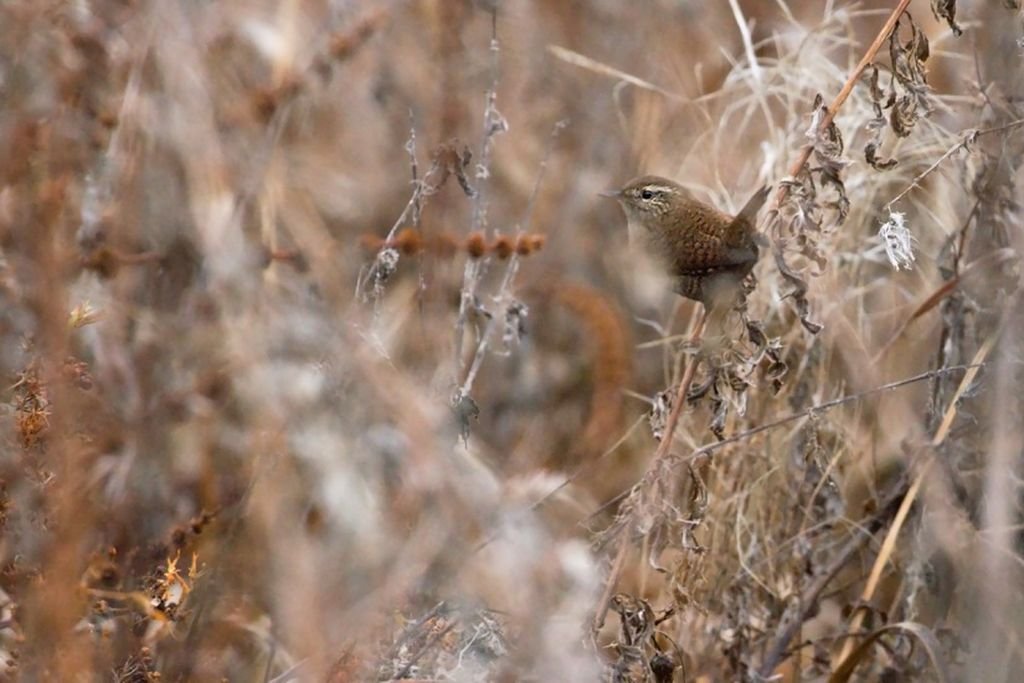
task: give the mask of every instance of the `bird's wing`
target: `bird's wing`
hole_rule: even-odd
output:
[[[728,269],[733,269],[749,265],[756,261],[758,255],[757,244],[748,236],[739,235],[734,237],[729,233],[732,226],[729,217],[710,207],[702,207],[691,219],[690,226],[693,231],[684,237],[685,241],[675,246],[671,251],[675,256],[675,273],[681,275],[702,276]]]
[[[753,195],[736,216],[731,218],[709,206],[698,203],[693,209],[690,225],[693,231],[700,234],[700,239],[692,239],[687,235],[673,236],[685,242],[672,246],[669,252],[675,254],[674,271],[676,275],[705,276],[730,269],[750,268],[757,260],[759,252],[755,229],[757,213],[764,204],[770,192],[770,186],[765,186]]]
[[[729,221],[724,228],[709,228],[716,223],[706,218],[698,218],[694,223],[696,228],[705,232],[709,245],[718,245],[700,253],[688,249],[686,263],[677,263],[677,272],[681,274],[698,275],[712,274],[721,270],[753,266],[759,255],[756,228],[756,215],[764,204],[770,192],[770,186],[764,186],[751,197],[738,214]]]
[[[704,257],[699,262],[694,262],[692,256],[688,256],[684,261],[677,261],[675,271],[677,275],[700,276],[708,276],[722,271],[741,267],[750,266],[757,261],[759,251],[755,242],[742,247],[732,247],[716,250],[715,254]]]
[[[676,259],[674,263],[673,275],[681,276],[705,277],[729,270],[733,270],[751,267],[757,260],[759,251],[756,243],[751,242],[749,245],[741,247],[726,247],[720,244],[713,250],[698,252],[692,249]]]

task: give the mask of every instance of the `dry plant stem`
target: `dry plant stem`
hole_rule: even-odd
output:
[[[592,638],[596,641],[597,635],[604,624],[607,611],[616,586],[623,569],[629,546],[628,539],[628,533],[622,533],[619,540],[615,558],[603,592],[597,606],[591,632]]]
[[[757,60],[755,51],[750,31],[737,0],[729,0],[729,5],[740,32],[745,52],[756,81],[761,83],[762,77],[761,68]]]
[[[496,107],[498,80],[498,64],[500,47],[496,31],[496,15],[492,15],[492,37],[490,43],[490,49],[492,57],[491,70],[491,85],[486,94],[480,157],[476,175],[478,181],[473,201],[471,228],[473,232],[486,229],[486,192],[490,171],[490,159],[494,135],[502,129],[496,125],[498,121],[503,121]],[[456,383],[459,387],[455,398],[455,402],[466,394],[465,385],[472,385],[472,376],[476,374],[471,368],[467,371],[465,379],[460,382],[466,322],[470,304],[474,301],[476,289],[484,270],[490,261],[490,257],[482,259],[468,259],[465,266],[458,313],[455,329],[453,368]],[[473,365],[477,364],[474,357]]]
[[[904,319],[896,331],[875,355],[871,364],[877,364],[895,344],[911,325],[916,320],[935,308],[940,302],[954,292],[963,280],[977,272],[986,272],[990,269],[1000,267],[1015,257],[1015,253],[1011,248],[997,250],[979,258],[973,261],[938,287]]]
[[[357,300],[362,300],[365,295],[365,289],[368,282],[374,274],[374,269],[382,254],[394,241],[397,231],[411,216],[418,221],[418,217],[426,200],[436,189],[430,184],[430,178],[443,167],[436,161],[427,171],[422,180],[414,182],[414,190],[402,211],[388,232],[374,260],[375,265],[363,271],[357,281],[355,296]],[[411,135],[415,135],[414,130]]]
[[[675,401],[667,421],[663,437],[656,450],[651,464],[648,468],[648,473],[654,471],[671,450],[671,446],[681,413],[698,364],[698,357],[691,358],[684,370],[678,389]],[[629,543],[628,529],[632,525],[628,524],[623,527],[619,540],[616,556],[603,593],[598,603],[592,626],[592,634],[594,637],[604,624],[604,619],[613,593],[622,570]],[[690,339],[690,344],[699,344],[702,337],[707,319],[707,311],[703,307],[693,334]]]
[[[861,603],[866,604],[872,599],[884,569],[895,547],[896,540],[934,460],[930,460],[919,472],[903,500],[896,517],[888,532],[873,566],[861,597]],[[973,382],[1000,335],[1000,330],[996,330],[979,349],[972,360],[972,365],[959,384],[929,445],[932,451],[943,443],[948,435],[955,417],[960,398]],[[842,650],[836,661],[836,668],[841,667],[853,650],[856,641],[852,638],[845,642]],[[855,632],[860,630],[865,614],[864,610],[858,610],[852,619],[848,632]]]
[[[498,63],[499,53],[499,44],[495,33],[492,37],[490,44],[490,49],[492,57],[492,81],[490,89],[486,92],[486,101],[484,113],[480,160],[476,176],[479,181],[473,204],[472,230],[481,230],[486,228],[487,193],[487,180],[489,179],[491,154],[494,135],[499,131],[495,127],[496,122],[501,119],[497,109]]]
[[[466,396],[471,392],[472,386],[479,371],[485,356],[490,337],[498,319],[499,315],[491,315],[481,335],[470,366],[459,389],[459,396]],[[512,254],[502,280],[498,293],[494,298],[500,305],[510,297],[511,285],[519,267],[518,254]]]
[[[684,98],[661,87],[574,51],[557,45],[549,45],[546,50],[554,56],[567,63],[629,84],[641,89],[657,93],[672,101],[683,101]]]
[[[826,130],[836,116],[855,86],[864,71],[871,63],[895,27],[898,21],[910,3],[910,0],[900,0],[855,69],[850,75],[840,92],[830,104],[826,113],[819,124],[819,130]],[[807,144],[802,150],[796,161],[789,170],[789,177],[797,177],[807,163],[813,151],[813,145]],[[788,185],[781,183],[776,196],[776,207],[781,204],[788,194]]]
[[[461,387],[466,381],[460,380],[467,316],[470,304],[473,300],[475,290],[480,278],[480,272],[484,259],[478,259],[468,258],[464,267],[463,282],[460,292],[460,300],[455,329],[455,338],[453,348],[453,371],[455,375],[455,382]]]
[[[413,111],[410,108],[409,115],[410,134],[405,149],[409,156],[411,180],[414,187],[418,186],[419,182],[419,170],[417,154],[415,118]],[[419,228],[422,208],[418,199],[414,194],[413,213],[413,223],[416,228]]]
[[[68,680],[74,678],[75,661],[87,661],[87,647],[71,632],[75,622],[75,592],[82,562],[82,539],[94,523],[93,487],[84,485],[90,475],[81,447],[77,443],[66,410],[71,394],[69,383],[61,377],[60,368],[70,349],[67,325],[66,293],[59,278],[45,289],[45,295],[37,298],[34,308],[39,324],[35,342],[44,383],[48,388],[51,411],[47,419],[48,431],[45,458],[54,472],[51,486],[53,530],[41,552],[41,575],[46,577],[45,585],[41,580],[25,597],[24,637],[31,646],[24,654],[25,661],[20,668],[30,678],[36,678],[47,667],[52,678]],[[34,227],[39,231],[32,243],[32,263],[38,281],[45,281],[41,273],[61,273],[67,265],[58,235],[66,231],[64,202],[52,200],[38,207],[33,216]],[[50,163],[51,150],[47,149],[41,160]]]

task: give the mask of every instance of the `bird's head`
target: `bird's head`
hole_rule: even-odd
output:
[[[650,227],[654,223],[659,222],[667,215],[672,215],[692,199],[688,191],[673,181],[657,176],[642,176],[631,181],[619,190],[603,193],[601,195],[616,199],[622,206],[630,223],[636,223]]]

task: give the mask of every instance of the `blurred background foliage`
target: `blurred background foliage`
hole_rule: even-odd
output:
[[[1019,271],[1024,30],[1017,2],[915,1],[879,54],[835,119],[841,141],[817,125],[815,97],[838,94],[897,1],[337,0],[11,0],[0,4],[0,365],[7,382],[0,428],[0,667],[10,680],[633,680],[849,680],[1011,680],[1021,666],[1021,423]],[[726,359],[745,374],[721,385],[703,362],[694,381],[714,384],[713,396],[687,406],[667,458],[655,460],[652,427],[699,345],[688,343],[699,307],[668,292],[654,265],[630,249],[620,209],[596,195],[642,173],[664,174],[725,211],[735,211],[763,183],[791,189],[764,229],[807,291],[812,334],[794,308],[794,279],[763,257],[747,310],[787,371]],[[816,172],[790,177],[792,164],[808,144]],[[587,632],[606,602],[612,607],[602,630]]]

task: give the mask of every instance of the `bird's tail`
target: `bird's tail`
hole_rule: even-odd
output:
[[[730,224],[728,231],[731,242],[736,243],[742,242],[747,238],[754,236],[756,241],[756,234],[757,215],[767,199],[771,189],[771,185],[766,185],[754,193]]]
[[[767,199],[771,189],[771,185],[766,185],[756,192],[748,201],[737,215],[737,218],[741,218],[749,221],[752,226],[756,225],[756,218],[757,214]]]

